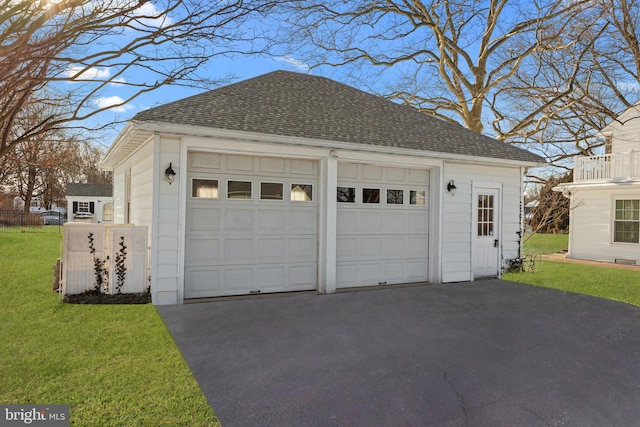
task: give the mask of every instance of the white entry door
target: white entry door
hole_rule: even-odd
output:
[[[499,225],[500,208],[499,197],[499,191],[496,189],[479,188],[474,191],[475,216],[474,239],[474,278],[489,277],[497,277],[499,274],[500,247],[501,243],[499,239],[500,234]]]

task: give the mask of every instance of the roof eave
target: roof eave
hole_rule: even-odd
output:
[[[145,121],[143,122],[136,122],[135,127],[138,131],[156,132],[173,135],[212,138],[220,138],[269,143],[304,146],[321,147],[332,149],[340,149],[381,153],[427,157],[443,160],[501,165],[503,166],[538,167],[548,166],[545,161],[531,161],[466,155],[406,148],[346,142],[339,141],[261,133],[179,124],[157,121]]]

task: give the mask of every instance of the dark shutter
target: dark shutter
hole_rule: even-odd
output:
[[[94,202],[90,202],[90,211],[92,214],[95,213],[95,204]]]
[[[78,211],[78,203],[79,202],[75,201],[73,203],[73,208],[72,210],[74,213]]]

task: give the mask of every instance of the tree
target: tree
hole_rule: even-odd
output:
[[[243,36],[242,23],[252,14],[266,12],[276,0],[231,1],[167,0],[152,1],[140,0],[0,0],[0,160],[21,142],[37,140],[41,135],[70,126],[84,126],[87,119],[111,108],[125,105],[140,95],[168,84],[205,85],[210,82],[197,76],[197,69],[215,56],[226,54],[240,48],[251,50],[250,40]],[[52,114],[16,129],[16,121],[23,109],[36,103],[48,105]],[[110,85],[118,85],[120,95],[103,104],[95,104],[96,99]]]
[[[540,190],[538,204],[532,213],[531,222],[531,228],[534,233],[545,233],[556,234],[569,232],[569,221],[570,199],[564,197],[562,193],[551,190],[561,183],[573,182],[573,173],[564,174],[566,175],[550,177],[545,184]]]
[[[384,0],[344,2],[308,0],[285,4],[286,13],[290,14],[287,39],[292,51],[314,66],[349,67],[354,76],[371,66],[380,67],[380,75],[390,76],[397,81],[396,89],[383,88],[389,97],[402,100],[424,112],[451,122],[461,123],[468,128],[480,132],[484,131],[487,123],[505,121],[505,114],[495,106],[508,104],[510,92],[501,90],[529,57],[547,49],[559,49],[552,40],[579,14],[581,2],[567,2],[563,0],[543,0],[531,2],[512,2],[505,0],[463,1],[402,1]],[[507,139],[512,135],[493,125],[499,139]],[[487,107],[492,107],[493,116],[487,113]]]

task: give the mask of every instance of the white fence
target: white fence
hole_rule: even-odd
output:
[[[61,289],[63,294],[77,294],[100,287],[102,291],[110,294],[123,293],[139,293],[145,291],[148,286],[147,253],[147,240],[148,232],[146,227],[129,225],[76,223],[72,222],[64,224],[64,232]]]
[[[585,181],[626,180],[640,178],[640,152],[634,151],[626,153],[619,153],[580,157],[574,158],[574,182]]]

